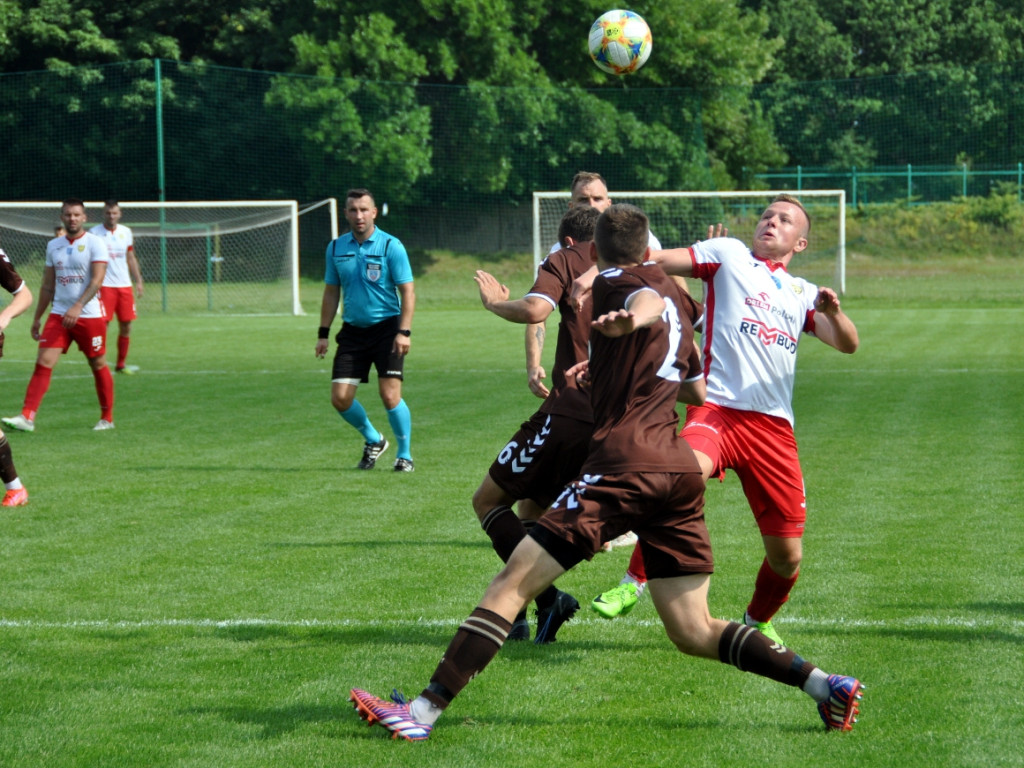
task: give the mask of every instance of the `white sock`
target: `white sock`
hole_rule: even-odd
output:
[[[814,669],[802,687],[803,690],[807,693],[816,701],[820,703],[828,699],[830,694],[830,687],[828,681],[828,675],[820,669]]]
[[[20,489],[23,485],[19,477],[8,483],[4,484],[6,490],[15,490]]]
[[[411,702],[410,707],[410,714],[415,721],[419,723],[433,726],[436,721],[440,716],[443,710],[421,695]]]
[[[627,573],[620,582],[620,584],[633,584],[636,589],[638,597],[642,595],[646,586],[646,581],[639,581]]]

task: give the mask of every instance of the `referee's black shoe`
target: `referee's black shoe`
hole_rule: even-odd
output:
[[[373,469],[378,458],[389,446],[389,444],[385,437],[382,435],[378,443],[365,443],[362,459],[358,465],[359,469],[366,470]]]

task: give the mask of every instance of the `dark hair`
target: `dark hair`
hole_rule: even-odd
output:
[[[646,214],[638,207],[628,204],[614,204],[601,213],[595,227],[594,238],[600,258],[609,263],[623,266],[642,263],[649,241],[649,223]]]
[[[779,202],[791,204],[799,208],[803,213],[807,221],[807,233],[809,234],[811,227],[811,218],[807,210],[798,198],[792,195],[785,193],[781,193],[772,200],[773,203]]]
[[[109,209],[115,207],[119,207],[119,202],[116,198],[111,198],[105,200],[103,204],[104,208]]]
[[[567,247],[566,238],[571,238],[576,242],[581,242],[593,240],[596,222],[600,215],[599,211],[591,206],[585,206],[571,208],[564,214],[560,222],[558,232],[558,243],[563,247]]]
[[[369,197],[375,204],[375,199],[373,194],[366,188],[351,188],[346,194],[346,200],[353,198]]]
[[[574,193],[578,187],[583,186],[595,181],[600,181],[607,189],[607,183],[601,174],[595,172],[579,171],[574,176],[571,184],[570,191]]]
[[[61,207],[62,212],[66,207],[73,206],[79,206],[85,209],[85,204],[83,200],[79,198],[67,198],[62,202]]]

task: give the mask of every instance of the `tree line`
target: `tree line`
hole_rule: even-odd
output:
[[[303,170],[309,190],[280,192],[307,198],[360,169],[372,168],[413,203],[445,196],[521,198],[534,188],[564,188],[568,166],[606,168],[614,187],[647,189],[743,186],[752,173],[785,165],[860,165],[909,162],[931,152],[933,163],[1006,162],[1021,146],[1013,128],[1024,99],[1017,84],[1024,55],[1024,19],[1015,0],[662,0],[629,6],[648,20],[655,40],[651,61],[635,75],[619,78],[602,73],[586,57],[586,39],[591,21],[608,8],[605,0],[555,4],[542,0],[360,0],[143,0],[127,3],[92,0],[0,0],[0,130],[44,153],[46,145],[77,157],[76,141],[116,150],[126,135],[149,135],[157,89],[172,115],[206,128],[214,145],[219,125],[253,137],[253,158],[279,140]],[[81,109],[85,94],[117,64],[131,73],[97,108],[117,113],[116,131],[99,123],[65,137],[38,127]],[[201,73],[247,70],[262,83],[250,102],[219,97],[220,116],[206,116]],[[177,62],[178,79],[154,82],[153,60]],[[39,86],[13,75],[44,72],[61,79],[61,87]],[[274,193],[258,167],[249,182],[263,198]],[[190,148],[171,144],[169,162]],[[198,194],[197,180],[181,194]],[[270,140],[274,129],[288,135]]]

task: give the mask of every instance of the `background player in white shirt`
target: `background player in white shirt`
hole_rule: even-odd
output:
[[[766,208],[756,226],[752,248],[733,238],[716,238],[685,248],[651,254],[670,273],[699,278],[705,282],[704,367],[708,393],[705,405],[689,408],[682,434],[696,454],[705,478],[723,477],[726,468],[736,471],[761,532],[766,553],[744,621],[782,644],[770,620],[787,599],[797,578],[802,556],[801,539],[806,518],[806,500],[793,429],[792,398],[797,346],[801,333],[809,333],[843,353],[854,353],[859,343],[856,327],[841,309],[836,293],[789,274],[787,268],[793,257],[807,247],[811,219],[797,198],[781,194]],[[628,612],[637,601],[637,565],[642,572],[642,561],[629,564],[633,576],[596,599],[607,604],[597,611],[608,618]]]
[[[117,345],[117,358],[115,372],[129,374],[137,370],[136,366],[126,366],[132,322],[137,317],[135,299],[143,296],[144,285],[133,243],[133,235],[130,228],[120,224],[122,213],[118,201],[111,199],[104,202],[103,224],[94,227],[89,231],[106,242],[110,257],[105,278],[101,290],[101,299],[108,325],[117,316],[119,327]]]
[[[36,412],[49,387],[53,368],[74,341],[85,355],[93,373],[102,416],[93,429],[99,430],[113,429],[114,380],[106,361],[106,323],[98,296],[104,278],[109,257],[105,242],[85,230],[87,219],[83,201],[73,197],[62,204],[61,219],[68,234],[49,240],[40,293],[31,330],[32,335],[39,343],[36,365],[28,385],[22,410],[19,415],[1,420],[4,425],[22,431],[33,431]],[[52,310],[40,331],[41,317],[52,301]]]

